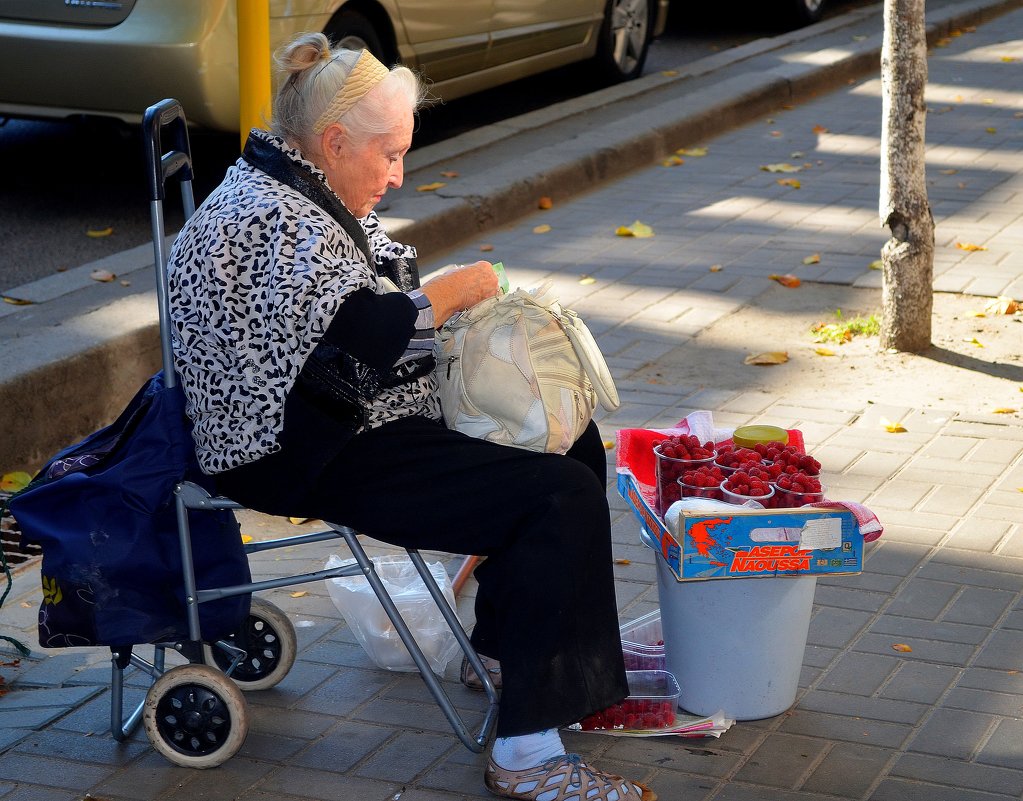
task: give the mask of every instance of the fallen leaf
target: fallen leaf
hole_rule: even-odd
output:
[[[653,229],[649,226],[637,220],[631,226],[619,226],[614,233],[619,236],[641,238],[648,238],[654,236]]]
[[[490,252],[494,250],[494,244],[485,243],[480,245],[479,250],[482,252]]]
[[[796,189],[801,188],[801,183],[798,179],[792,178],[781,178],[776,181],[779,185],[790,186]]]
[[[2,298],[5,303],[18,306],[31,305],[35,302],[29,300],[5,295],[1,295]]]
[[[868,266],[869,269],[874,270],[883,270],[883,261],[879,259],[871,262]]]
[[[613,450],[615,446],[614,440],[603,440],[603,446],[605,450]]]
[[[0,476],[0,491],[11,492],[16,492],[27,486],[31,480],[31,476],[27,472],[21,471],[14,471]]]
[[[817,355],[828,357],[826,356],[833,356],[835,355],[834,351],[828,348],[824,347],[819,347],[814,350]]]
[[[774,163],[760,166],[760,170],[775,173],[792,173],[800,171],[802,167],[788,163]]]
[[[964,337],[963,341],[974,345],[981,348],[986,347],[975,337],[967,339]]]
[[[997,128],[993,127],[989,127],[985,128],[986,133],[990,134],[994,134],[997,133]]]
[[[630,565],[632,560],[621,558],[623,559],[615,559],[613,564],[620,565]]]
[[[685,163],[683,159],[677,155],[673,155],[661,161],[661,165],[665,167],[671,167],[683,165]]]
[[[112,282],[116,277],[116,275],[108,271],[100,269],[90,272],[90,279],[100,282]]]
[[[459,173],[456,171],[450,170],[440,172],[440,176],[447,178],[455,178],[459,177]]]
[[[771,274],[769,278],[788,288],[798,288],[801,284],[801,280],[796,276],[789,274]]]
[[[967,316],[977,318],[984,318],[987,316],[985,312],[972,310],[967,312]]]
[[[809,256],[805,257],[802,261],[803,265],[808,265],[817,264],[821,262],[821,258],[819,253],[814,253]]]
[[[893,423],[884,417],[880,417],[880,425],[885,428],[890,433],[903,433],[907,432],[907,429],[899,423]]]
[[[675,151],[676,154],[681,156],[698,157],[705,157],[708,153],[708,149],[705,147],[697,147],[693,148],[682,148]]]
[[[295,598],[300,598],[306,596],[308,593],[308,591],[296,591],[290,593],[290,597]]]
[[[241,534],[241,540],[243,544],[251,543],[253,540],[253,536],[246,534]]]
[[[590,285],[596,282],[596,280],[594,277],[587,275],[583,275],[578,282],[581,285]]]
[[[113,233],[113,227],[108,227],[103,229],[87,229],[86,236],[93,238],[100,238],[108,236]]]
[[[1011,56],[1002,56],[1000,60],[1006,63],[1013,63],[1019,60],[1017,57]]]
[[[966,242],[956,242],[956,248],[969,252],[984,251],[988,249],[987,247]]]
[[[748,356],[744,360],[744,364],[751,365],[772,365],[783,364],[789,360],[787,352],[783,351],[775,351],[773,352],[766,352]]]
[[[553,202],[551,198],[547,196],[543,196],[539,198],[537,205],[539,209],[544,210],[550,210],[553,206]]]
[[[417,192],[427,192],[434,191],[447,185],[445,182],[441,182],[433,182],[417,186]]]
[[[536,226],[532,229],[534,234],[543,234],[548,232],[551,230],[551,226],[547,224],[543,224]]]
[[[709,272],[715,273],[724,270],[723,266],[720,264],[714,264],[709,267]],[[1023,391],[1023,388],[1020,389]]]
[[[944,169],[940,171],[941,174],[948,175],[956,175],[959,171],[958,169],[950,168],[948,169]]]
[[[989,314],[998,314],[1002,315],[1009,314],[1014,314],[1022,309],[1023,306],[1012,298],[1007,296],[999,296],[988,303],[985,307],[985,312]]]
[[[913,649],[909,645],[901,643],[896,643],[891,646],[893,650],[901,652],[912,652]]]
[[[291,524],[296,525],[300,525],[308,522],[311,518],[301,517],[289,517],[288,519]]]
[[[1016,413],[1017,409],[1008,407],[997,407],[992,410],[992,414],[1012,414]]]
[[[812,129],[813,133],[818,135],[827,133],[830,131],[827,127],[820,125],[815,125]]]

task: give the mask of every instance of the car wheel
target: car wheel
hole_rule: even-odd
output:
[[[791,12],[797,25],[806,25],[819,21],[822,16],[825,0],[790,0],[791,4]]]
[[[651,0],[608,0],[603,23],[600,31],[596,62],[599,69],[605,78],[612,83],[633,79],[642,73],[650,43],[651,17]]]
[[[371,22],[365,16],[353,11],[342,11],[331,20],[324,32],[331,41],[334,47],[342,47],[352,50],[368,49],[374,56],[385,63],[389,60],[389,56],[385,51],[379,35]]]

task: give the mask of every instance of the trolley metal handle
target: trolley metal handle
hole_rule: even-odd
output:
[[[187,124],[183,108],[177,100],[168,98],[148,108],[143,117],[143,136],[150,201],[163,201],[166,196],[165,186],[167,179],[183,171],[178,180],[190,182],[193,178],[191,155]],[[163,133],[165,128],[168,136],[169,149],[165,151],[163,145]]]
[[[192,182],[193,174],[191,153],[186,120],[183,108],[177,100],[168,98],[148,108],[143,116],[143,141],[149,190],[153,239],[162,362],[165,386],[171,388],[178,384],[173,363],[168,284],[166,268],[167,259],[163,205],[166,194],[166,183],[171,177],[179,181],[185,220],[195,212]],[[164,132],[172,148],[164,153]]]

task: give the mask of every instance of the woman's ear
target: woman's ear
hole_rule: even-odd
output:
[[[344,127],[339,123],[333,123],[326,128],[321,137],[321,141],[322,151],[329,164],[336,164],[343,156],[348,146],[348,142]]]

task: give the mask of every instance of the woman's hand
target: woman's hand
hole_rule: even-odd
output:
[[[422,290],[430,301],[434,311],[435,325],[438,329],[454,314],[500,293],[498,279],[489,261],[479,261],[469,265],[460,265],[428,281],[422,286]]]

